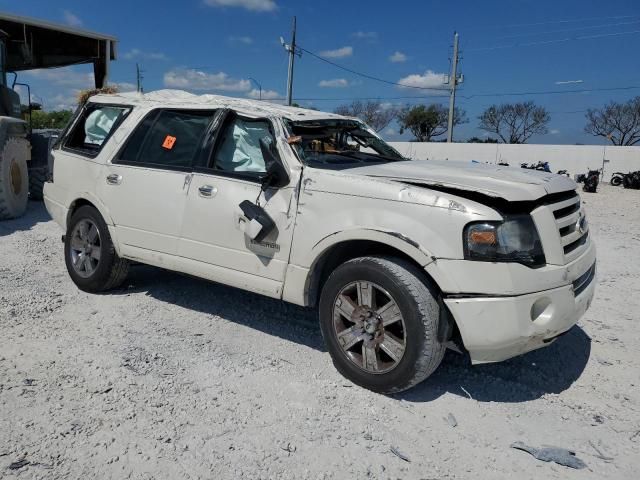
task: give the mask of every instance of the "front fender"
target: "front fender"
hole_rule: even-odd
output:
[[[390,246],[402,252],[413,259],[417,263],[421,266],[424,267],[435,260],[430,251],[413,239],[406,236],[401,233],[385,229],[371,228],[354,228],[336,232],[326,236],[315,244],[310,253],[314,260],[312,264],[312,268],[318,260],[327,251],[332,247],[340,243],[352,240],[359,240],[372,241]]]

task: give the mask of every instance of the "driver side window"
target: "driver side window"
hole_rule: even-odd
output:
[[[262,154],[259,141],[264,138],[273,142],[275,141],[268,121],[263,119],[258,120],[236,117],[227,124],[222,134],[222,138],[215,153],[214,164],[215,169],[223,171],[241,173],[266,173],[265,161]]]

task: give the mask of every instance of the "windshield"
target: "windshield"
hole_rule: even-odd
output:
[[[392,147],[386,143],[364,124],[355,120],[342,120],[329,119],[309,121],[286,121],[286,125],[291,135],[289,142],[296,151],[303,164],[318,168],[333,169],[342,169],[359,167],[365,164],[382,163],[406,160]]]

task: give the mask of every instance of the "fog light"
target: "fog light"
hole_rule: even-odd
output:
[[[550,319],[553,313],[553,309],[551,300],[547,297],[542,297],[535,301],[532,306],[530,312],[532,322],[545,322]]]

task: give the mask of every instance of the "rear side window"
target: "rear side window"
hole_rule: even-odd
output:
[[[129,112],[130,108],[117,106],[90,104],[82,110],[66,138],[63,146],[88,156],[94,156],[98,154],[108,139]]]
[[[119,163],[136,164],[159,167],[178,168],[192,167],[194,158],[198,152],[204,135],[214,115],[214,111],[192,111],[162,110],[151,113],[140,123],[129,139],[119,158]]]

